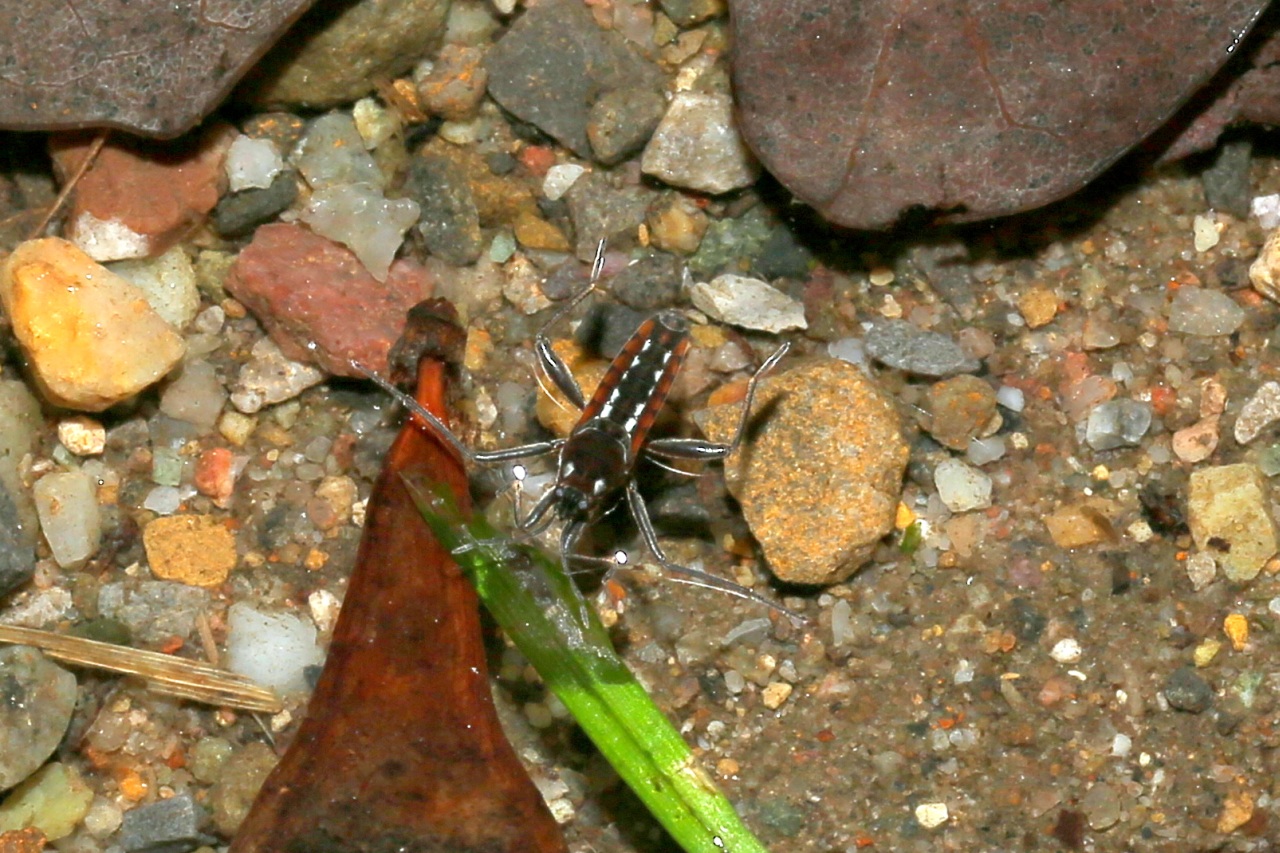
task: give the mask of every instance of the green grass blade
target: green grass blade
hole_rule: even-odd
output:
[[[407,476],[406,481],[427,523],[472,581],[486,607],[618,773],[687,853],[765,853],[766,848],[751,834],[709,775],[702,769],[684,741],[615,652],[598,617],[556,561],[534,546],[514,542],[498,533],[482,518],[464,521],[448,499],[438,495],[428,482]]]

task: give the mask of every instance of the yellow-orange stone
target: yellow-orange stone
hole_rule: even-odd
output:
[[[234,535],[213,516],[199,515],[178,515],[154,519],[143,531],[144,545],[152,573],[159,578],[199,586],[215,586],[225,581],[237,562]]]
[[[166,374],[181,358],[186,348],[181,336],[152,309],[139,288],[103,267],[70,242],[57,238],[45,238],[21,243],[0,268],[0,298],[13,326],[14,334],[32,366],[35,379],[46,399],[58,405],[85,411],[100,411],[131,397]]]

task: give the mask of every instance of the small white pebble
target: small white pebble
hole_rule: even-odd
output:
[[[1193,236],[1195,251],[1200,252],[1205,252],[1217,245],[1219,241],[1219,232],[1214,215],[1208,214],[1195,216],[1193,222]]]
[[[1273,230],[1280,226],[1280,194],[1272,194],[1253,198],[1251,202],[1251,213],[1257,219],[1260,226],[1265,230]]]
[[[551,166],[547,171],[542,187],[544,196],[549,200],[553,201],[561,199],[586,170],[583,166],[568,163]]]
[[[331,591],[319,589],[312,592],[308,597],[308,606],[313,620],[321,633],[327,633],[332,630],[339,613],[341,603]]]
[[[921,803],[914,810],[916,819],[921,826],[930,829],[938,827],[947,822],[949,818],[948,808],[944,802]]]
[[[1132,739],[1128,736],[1122,733],[1117,733],[1113,739],[1111,754],[1116,757],[1125,757],[1129,755],[1132,747]]]
[[[283,159],[275,144],[270,140],[253,138],[241,135],[234,140],[228,150],[225,161],[229,190],[234,193],[248,189],[269,187],[276,176],[283,168]]]
[[[1073,638],[1066,638],[1059,641],[1055,644],[1050,652],[1052,658],[1060,663],[1074,663],[1080,660],[1082,654],[1082,650],[1078,641]]]
[[[1212,555],[1204,552],[1197,552],[1190,555],[1186,561],[1185,567],[1188,579],[1192,584],[1194,591],[1200,591],[1211,583],[1216,575],[1216,563]]]
[[[105,427],[95,419],[82,415],[65,418],[58,424],[57,431],[59,440],[68,451],[77,456],[97,456],[105,450],[106,434]]]
[[[1002,385],[996,392],[996,400],[999,405],[1013,412],[1021,412],[1025,406],[1025,397],[1024,392],[1020,389],[1012,386]]]

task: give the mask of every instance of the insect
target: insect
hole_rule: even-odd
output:
[[[673,562],[663,549],[636,481],[636,468],[641,458],[708,461],[723,460],[735,451],[743,437],[759,380],[775,366],[790,349],[786,342],[771,354],[750,379],[737,428],[730,442],[720,443],[693,438],[651,437],[650,433],[669,396],[691,344],[689,322],[675,310],[662,310],[641,323],[613,360],[591,398],[587,400],[566,363],[554,352],[547,332],[595,289],[603,264],[603,250],[598,251],[588,284],[536,334],[534,346],[539,363],[552,382],[582,413],[568,436],[494,451],[475,451],[467,447],[444,423],[379,376],[357,365],[359,370],[389,392],[452,445],[466,459],[477,465],[497,464],[553,453],[558,454],[554,481],[522,518],[517,508],[516,528],[530,534],[542,533],[556,518],[563,523],[559,546],[566,568],[584,531],[623,500],[647,548],[664,573],[674,581],[715,589],[794,615],[736,583]],[[624,554],[614,564],[624,563]]]

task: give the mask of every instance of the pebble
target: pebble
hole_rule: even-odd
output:
[[[1275,301],[1280,301],[1280,230],[1275,230],[1268,236],[1258,256],[1249,267],[1249,276],[1251,284],[1262,295]]]
[[[227,399],[227,393],[213,366],[205,361],[188,361],[163,390],[160,400],[160,411],[169,417],[195,425],[206,431],[212,431]]]
[[[41,831],[49,841],[57,841],[71,834],[87,813],[93,798],[93,792],[81,776],[80,772],[70,765],[55,762],[43,766],[14,789],[0,805],[0,833],[33,827]]]
[[[590,108],[586,130],[588,138],[597,161],[606,165],[616,164],[643,147],[653,134],[668,106],[660,92],[647,86],[608,90]]]
[[[26,583],[33,576],[35,569],[34,535],[37,528],[36,522],[27,522],[20,518],[17,506],[7,485],[0,478],[0,599]],[[32,518],[36,517],[33,509]]]
[[[1060,663],[1067,664],[1077,663],[1081,659],[1082,651],[1079,641],[1073,638],[1065,638],[1055,643],[1050,652],[1052,659]]]
[[[212,516],[185,514],[157,518],[148,523],[143,531],[143,542],[151,571],[156,577],[195,586],[213,587],[225,581],[237,562],[234,534],[218,519]]]
[[[392,263],[408,229],[418,221],[420,207],[409,198],[387,199],[379,188],[365,184],[340,184],[324,187],[314,192],[299,218],[316,233],[347,246],[378,282],[385,281]]]
[[[1267,231],[1272,231],[1280,226],[1280,194],[1269,194],[1269,195],[1253,197],[1250,204],[1250,214],[1257,220],[1260,227]]]
[[[291,159],[309,186],[314,190],[340,185],[363,184],[381,189],[384,185],[384,177],[366,146],[351,115],[343,112],[332,112],[314,119]]]
[[[0,791],[12,788],[37,770],[59,745],[70,722],[77,698],[77,683],[73,675],[47,659],[39,650],[24,646],[0,646],[0,671],[4,679],[4,701],[0,703]]]
[[[1248,619],[1241,613],[1230,613],[1223,619],[1223,631],[1230,641],[1233,649],[1238,652],[1245,650],[1248,644],[1249,634],[1249,628]]]
[[[1255,440],[1263,430],[1280,419],[1280,382],[1269,381],[1262,384],[1243,405],[1234,426],[1234,437],[1239,444],[1246,445]]]
[[[1239,790],[1233,790],[1228,793],[1223,803],[1216,825],[1217,832],[1224,835],[1232,833],[1249,823],[1253,816],[1255,808],[1255,801],[1253,795],[1247,791]]]
[[[1248,138],[1239,138],[1221,142],[1211,164],[1199,174],[1207,206],[1211,209],[1208,216],[1215,218],[1214,211],[1225,212],[1242,221],[1248,216],[1250,208],[1252,143]]]
[[[227,838],[232,838],[247,815],[255,797],[279,759],[274,750],[266,743],[255,741],[242,746],[221,764],[217,781],[209,791],[207,804],[211,810],[214,824],[218,832]]]
[[[15,525],[7,530],[16,541],[33,544],[37,536],[37,521],[34,506],[21,472],[24,456],[36,450],[44,425],[44,418],[39,401],[21,380],[0,379],[0,493],[6,494],[17,516]]]
[[[871,357],[887,366],[924,376],[942,377],[960,373],[974,373],[980,366],[976,360],[969,357],[959,345],[945,335],[921,329],[906,320],[883,320],[873,322],[864,339],[865,349]]]
[[[1188,524],[1198,549],[1213,554],[1229,580],[1239,582],[1252,580],[1277,550],[1276,529],[1270,514],[1264,476],[1256,465],[1245,463],[1202,468],[1191,472],[1187,504]]]
[[[75,568],[81,566],[97,552],[101,539],[101,517],[94,484],[88,475],[79,470],[48,473],[35,482],[33,492],[40,526],[55,561],[61,568]]]
[[[762,280],[733,274],[723,274],[707,283],[695,283],[691,290],[691,299],[695,307],[717,321],[744,328],[776,334],[788,330],[807,328],[803,304],[789,297]]]
[[[623,249],[634,244],[637,231],[645,219],[652,192],[641,186],[614,188],[606,177],[596,172],[589,172],[581,177],[565,195],[576,238],[574,253],[579,259],[588,262],[593,259],[600,240],[605,240],[611,249]]]
[[[344,376],[362,376],[350,364],[351,360],[379,373],[385,373],[389,348],[402,332],[408,310],[431,292],[430,280],[424,268],[404,259],[393,262],[383,283],[376,279],[351,251],[293,224],[269,224],[258,229],[251,244],[241,251],[225,280],[226,290],[252,310],[288,359],[313,361],[331,373]]]
[[[474,263],[483,251],[484,239],[476,200],[465,167],[455,159],[426,148],[410,161],[403,191],[419,204],[420,214],[417,228],[428,251],[453,266],[464,266]]]
[[[775,681],[766,685],[761,692],[761,700],[763,705],[770,710],[776,710],[784,704],[793,691],[793,686],[787,682]]]
[[[1217,570],[1216,562],[1212,555],[1202,552],[1195,552],[1188,556],[1185,564],[1185,568],[1188,578],[1194,590],[1198,592],[1208,586],[1214,580]]]
[[[548,200],[556,201],[563,197],[578,179],[586,170],[582,165],[568,163],[566,164],[558,164],[549,168],[543,180],[542,189],[543,194]]]
[[[769,411],[745,452],[736,453],[725,464],[726,480],[775,575],[788,583],[831,584],[845,579],[872,557],[878,541],[892,529],[908,453],[895,409],[859,368],[837,360],[804,363],[784,373],[761,381],[753,411]],[[740,407],[736,404],[710,408],[696,418],[710,439],[728,441],[740,418]]]
[[[200,844],[210,841],[199,829],[206,813],[195,802],[191,792],[183,792],[168,798],[145,804],[124,813],[118,842],[128,853],[175,853],[179,850],[190,850]]]
[[[1101,451],[1139,445],[1151,425],[1153,413],[1149,402],[1124,398],[1100,403],[1091,410],[1085,428],[1086,442],[1095,450]]]
[[[1170,706],[1177,710],[1195,714],[1202,713],[1212,705],[1214,694],[1212,687],[1197,673],[1193,667],[1183,666],[1174,670],[1166,680],[1163,689],[1164,695]]]
[[[249,235],[259,225],[272,219],[292,205],[297,198],[299,191],[296,173],[290,170],[280,172],[267,188],[247,190],[222,197],[212,213],[212,223],[215,230],[225,238],[237,238]]]
[[[1098,782],[1091,787],[1080,801],[1080,808],[1084,813],[1090,828],[1096,831],[1104,831],[1115,825],[1121,817],[1120,792],[1113,788],[1107,782]]]
[[[932,829],[944,825],[949,820],[949,813],[947,805],[943,802],[920,803],[916,806],[914,812],[917,822],[926,829]]]
[[[251,347],[250,358],[242,367],[229,397],[232,404],[244,415],[252,415],[264,407],[293,399],[307,389],[325,380],[325,373],[316,367],[288,359],[269,338],[262,338]],[[233,429],[242,429],[251,432],[256,423],[236,421],[231,424]]]
[[[1059,299],[1053,291],[1045,287],[1032,287],[1023,293],[1018,300],[1018,309],[1030,329],[1036,329],[1048,324],[1055,318],[1059,305]]]
[[[47,238],[19,244],[0,269],[0,298],[13,325],[14,334],[27,357],[43,394],[53,403],[82,411],[100,411],[131,397],[172,369],[186,349],[180,335],[154,311],[135,285],[104,268],[66,240]]]
[[[159,485],[149,490],[142,502],[142,508],[162,516],[171,515],[179,511],[184,499],[184,491],[174,486]]]
[[[239,193],[248,189],[261,189],[269,187],[284,167],[283,159],[277,146],[272,140],[238,135],[228,148],[224,165],[230,193]]]
[[[691,255],[698,251],[709,224],[708,216],[689,196],[678,192],[671,192],[666,194],[647,211],[646,221],[652,245],[659,249],[681,256]]]
[[[571,244],[559,228],[532,211],[527,211],[518,216],[514,224],[513,234],[519,244],[527,249],[560,253],[569,251]]]
[[[682,283],[682,269],[678,259],[665,253],[655,252],[646,252],[633,260],[609,280],[607,286],[611,294],[620,302],[632,308],[651,311],[670,306],[678,300]]]
[[[136,641],[146,644],[161,644],[175,637],[187,639],[193,636],[198,614],[206,612],[213,602],[208,590],[170,581],[132,580],[105,583],[98,592],[97,606],[101,615],[124,625]]]
[[[197,460],[194,475],[194,485],[198,493],[211,497],[217,506],[224,508],[229,505],[230,498],[233,494],[238,465],[234,455],[228,448],[214,447],[203,451]]]
[[[954,450],[967,451],[973,440],[991,435],[1000,427],[1002,420],[997,411],[996,393],[986,381],[970,375],[960,375],[931,384],[927,393],[925,407],[929,415],[929,432],[938,442]]]
[[[127,280],[141,291],[158,316],[175,329],[182,330],[193,321],[200,307],[200,297],[197,287],[195,270],[185,251],[180,247],[175,246],[156,258],[117,261],[109,265],[108,269]]]
[[[1220,291],[1192,286],[1179,287],[1170,306],[1169,313],[1169,330],[1195,336],[1214,337],[1228,335],[1238,330],[1244,322],[1245,310],[1228,295]]]
[[[1211,213],[1196,215],[1193,219],[1193,244],[1196,252],[1203,253],[1217,246],[1220,236],[1215,217]]]
[[[993,485],[990,476],[958,459],[946,459],[938,464],[934,473],[934,482],[940,499],[949,510],[956,513],[986,508],[991,505],[992,489]]]
[[[1107,516],[1100,508],[1089,503],[1071,503],[1059,508],[1044,517],[1044,522],[1056,546],[1066,549],[1073,549],[1116,540],[1116,535],[1113,527]]]
[[[106,429],[100,421],[85,415],[67,417],[59,421],[57,428],[58,439],[65,448],[74,455],[82,457],[99,455],[104,452],[106,444]]]
[[[307,687],[304,670],[308,667],[323,663],[325,653],[317,646],[317,631],[314,624],[289,612],[266,613],[244,602],[238,602],[230,607],[227,615],[226,666],[232,671],[246,676],[285,695],[305,691]]]
[[[67,237],[97,262],[158,256],[201,223],[218,201],[224,155],[237,134],[229,125],[213,122],[204,131],[162,143],[139,141],[125,134],[112,134],[78,183],[68,217]],[[64,134],[51,137],[51,151],[58,171],[65,176],[77,170],[91,143],[84,134]]]
[[[687,28],[709,19],[725,13],[726,9],[725,0],[661,0],[660,4],[664,13],[677,25],[683,28]]]
[[[487,87],[488,74],[483,64],[484,52],[480,47],[451,43],[441,47],[432,63],[431,70],[416,81],[417,93],[424,107],[432,113],[450,121],[465,121],[475,117]]]
[[[575,0],[550,0],[528,8],[489,51],[485,62],[489,77],[489,94],[505,109],[543,131],[583,158],[594,154],[587,133],[591,105],[612,90],[660,89],[664,78],[657,65],[640,55],[618,31],[601,29],[586,6]]]
[[[1213,415],[1202,419],[1195,424],[1176,431],[1171,438],[1171,448],[1176,456],[1182,461],[1194,464],[1210,458],[1217,448],[1219,439],[1219,416]]]
[[[85,816],[83,823],[86,831],[95,838],[100,839],[105,838],[118,830],[123,822],[123,813],[121,807],[114,802],[101,796],[96,796]]]
[[[522,255],[517,255],[504,266],[503,296],[522,314],[531,315],[547,309],[552,303],[541,290],[542,273],[532,262]]]
[[[733,115],[732,97],[726,93],[681,92],[674,97],[644,150],[641,161],[641,171],[671,185],[711,194],[723,193],[749,186],[759,178],[760,167],[740,136]]]

